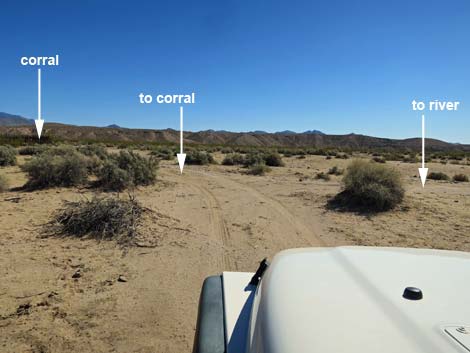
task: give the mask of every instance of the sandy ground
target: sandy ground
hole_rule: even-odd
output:
[[[327,199],[339,192],[341,177],[332,177],[331,181],[314,180],[314,174],[335,165],[345,167],[349,161],[310,156],[305,159],[286,158],[286,167],[275,169],[265,177],[243,175],[241,168],[220,166],[200,167],[187,166],[181,176],[176,164],[166,162],[161,165],[158,184],[137,190],[136,196],[146,206],[156,211],[155,216],[146,220],[141,229],[146,238],[156,243],[157,247],[124,249],[110,241],[81,240],[66,238],[40,238],[41,228],[65,200],[73,200],[92,195],[89,189],[53,189],[32,192],[12,191],[0,194],[0,352],[191,352],[194,334],[199,293],[204,277],[224,271],[254,271],[262,258],[271,257],[282,249],[311,246],[368,245],[420,247],[470,251],[470,183],[458,183],[429,181],[423,190],[417,175],[418,164],[388,163],[402,171],[407,191],[405,203],[394,211],[376,215],[363,215],[326,210]],[[0,169],[10,181],[12,187],[22,186],[26,179],[16,166]],[[470,166],[430,164],[430,170],[470,175]],[[71,278],[78,268],[81,272],[81,278]],[[118,281],[119,276],[125,276],[125,282]]]

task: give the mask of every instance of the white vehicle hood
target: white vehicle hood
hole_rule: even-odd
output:
[[[388,248],[343,247],[339,248],[317,248],[289,250],[277,254],[252,297],[245,295],[254,304],[249,303],[252,313],[244,347],[239,353],[338,353],[358,352],[365,353],[470,352],[470,345],[466,346],[465,341],[470,335],[470,254],[444,251]],[[407,300],[402,295],[408,285],[421,289],[424,297],[420,300]],[[232,311],[230,320],[238,319]],[[237,353],[229,348],[228,353]],[[230,301],[224,304],[230,307]]]

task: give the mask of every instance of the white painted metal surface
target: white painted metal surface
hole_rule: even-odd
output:
[[[232,272],[224,272],[222,276],[223,280],[224,298],[224,308],[225,330],[227,346],[227,353],[244,353],[246,345],[248,329],[255,287],[248,285],[254,273]]]
[[[442,328],[450,325],[470,326],[470,254],[457,252],[387,248],[343,247],[288,250],[278,254],[265,274],[255,295],[246,350],[236,351],[240,353],[337,353],[361,352],[406,353],[469,352]],[[414,301],[405,299],[401,296],[406,286],[419,287],[423,293],[423,300]],[[225,305],[229,307],[236,302],[239,309],[244,299],[235,299],[235,289],[231,286],[224,291],[234,291],[234,295],[227,293]],[[237,314],[229,308],[228,323],[233,323]],[[236,353],[235,349],[228,353]]]

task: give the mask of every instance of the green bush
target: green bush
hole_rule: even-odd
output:
[[[264,175],[271,170],[269,167],[263,164],[255,164],[257,165],[252,165],[248,167],[248,169],[247,174],[254,175]]]
[[[16,151],[13,147],[9,146],[0,146],[0,166],[5,166],[16,165]]]
[[[138,154],[131,151],[120,151],[118,155],[115,157],[118,167],[128,172],[129,176],[130,176],[132,181],[135,186],[142,185],[149,185],[154,183],[156,179],[156,170],[158,166],[158,162],[152,158],[147,158],[143,157]]]
[[[164,147],[159,147],[154,149],[151,153],[151,155],[152,155],[159,159],[164,160],[171,160],[175,159],[177,151],[171,147],[163,146]]]
[[[28,174],[28,181],[25,186],[32,189],[38,189],[59,186],[73,186],[80,185],[86,182],[88,173],[87,170],[87,162],[84,156],[74,151],[70,151],[62,155],[57,155],[53,153],[57,151],[48,151],[34,157],[22,166],[22,170]]]
[[[457,174],[453,176],[453,180],[456,182],[469,182],[469,179],[467,175],[463,174]]]
[[[20,148],[19,151],[18,151],[20,155],[35,155],[39,154],[43,152],[47,149],[45,146],[41,145],[30,145]]]
[[[87,145],[84,145],[77,148],[78,152],[79,152],[86,156],[91,157],[97,157],[101,160],[105,160],[108,159],[109,155],[104,146],[96,144],[91,144]]]
[[[263,164],[264,166],[265,162],[264,157],[262,153],[256,152],[249,152],[245,157],[244,164],[246,167],[262,165]]]
[[[450,180],[450,177],[446,174],[442,172],[432,172],[428,174],[428,179],[433,180],[442,180],[446,181]]]
[[[245,159],[243,155],[238,153],[232,153],[225,156],[222,162],[223,165],[243,165],[245,161]]]
[[[347,208],[360,208],[367,211],[382,211],[390,209],[402,202],[404,195],[404,191],[400,174],[395,170],[386,166],[362,160],[354,160],[349,166],[343,179],[344,190],[332,200],[332,205],[336,205]]]
[[[118,155],[110,155],[109,159],[103,162],[103,164],[97,173],[97,184],[106,190],[121,191],[127,188],[143,185],[150,185],[154,183],[156,179],[156,170],[158,166],[157,161],[152,158],[145,158],[132,151],[121,150]]]
[[[98,171],[97,174],[98,181],[97,182],[98,186],[99,186],[106,190],[115,191],[121,191],[134,185],[133,184],[128,172],[118,167],[117,163],[114,161],[105,161]]]
[[[186,158],[185,162],[186,164],[197,165],[203,165],[214,164],[215,162],[213,156],[209,153],[205,151],[201,151],[193,150],[188,152]]]
[[[4,175],[1,175],[0,173],[0,193],[4,192],[8,190],[8,184],[7,180]]]
[[[278,167],[284,166],[284,164],[281,157],[278,153],[272,152],[270,153],[268,153],[264,154],[263,158],[265,163],[267,166]]]
[[[244,163],[246,167],[258,165],[265,165],[269,166],[276,167],[284,166],[284,164],[281,157],[278,153],[274,152],[265,152],[267,153],[259,152],[250,152],[245,156]]]

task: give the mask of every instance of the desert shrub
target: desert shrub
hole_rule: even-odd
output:
[[[8,190],[8,184],[7,180],[4,175],[1,175],[0,173],[0,193],[4,192]]]
[[[467,175],[463,174],[457,174],[453,176],[453,181],[458,182],[469,182],[469,179]]]
[[[386,160],[382,157],[375,156],[372,158],[372,162],[373,161],[377,163],[386,163]]]
[[[170,147],[164,146],[152,150],[151,155],[152,155],[159,159],[166,160],[173,160],[176,156],[176,150]]]
[[[118,155],[110,155],[109,159],[105,161],[97,173],[97,184],[106,190],[121,191],[127,188],[142,185],[150,185],[154,183],[156,179],[156,170],[158,165],[157,161],[152,158],[145,158],[134,152],[125,150],[121,150]]]
[[[325,159],[330,160],[332,159],[332,156],[328,155],[327,155]]]
[[[61,156],[72,155],[77,153],[77,149],[73,146],[69,145],[61,145],[57,146],[51,147],[46,148],[45,152],[49,155],[52,156]]]
[[[265,163],[267,166],[278,167],[284,166],[284,164],[281,157],[278,153],[272,152],[270,153],[268,153],[264,154],[263,158]]]
[[[64,207],[55,214],[53,220],[49,223],[51,233],[82,238],[87,236],[99,239],[115,239],[126,242],[131,241],[136,238],[139,221],[145,209],[132,197],[125,199],[121,199],[117,197],[99,197],[95,196],[90,200],[85,199],[77,202],[65,202]]]
[[[347,159],[349,158],[348,154],[344,153],[337,153],[335,156],[335,158],[340,159]]]
[[[245,161],[245,159],[243,155],[238,153],[232,153],[225,156],[222,162],[223,165],[243,165]]]
[[[327,181],[331,180],[330,179],[330,178],[329,174],[322,172],[320,172],[315,175],[315,179]]]
[[[9,146],[0,146],[0,166],[5,166],[16,165],[16,151],[13,147]]]
[[[262,165],[263,164],[264,166],[265,162],[264,157],[262,153],[254,152],[249,152],[245,157],[244,164],[246,167]]]
[[[245,157],[244,161],[244,165],[247,167],[251,166],[264,165],[276,167],[284,166],[281,156],[276,152],[265,152],[267,153],[259,152],[249,152]]]
[[[442,172],[432,172],[428,174],[428,179],[435,180],[442,180],[446,181],[450,180],[450,177],[446,174]]]
[[[158,166],[158,162],[151,158],[147,158],[143,157],[138,154],[131,151],[120,151],[118,155],[114,159],[117,163],[118,167],[128,172],[128,173],[132,180],[134,185],[149,185],[154,183],[156,178],[156,170]]]
[[[345,172],[337,166],[334,166],[328,170],[328,174],[330,175],[334,175],[338,176],[343,174]]]
[[[193,150],[188,152],[186,158],[185,162],[186,164],[199,165],[204,165],[212,164],[216,163],[212,155],[205,151],[201,151]]]
[[[18,153],[21,155],[35,155],[39,154],[43,152],[47,149],[45,146],[41,145],[28,145],[30,146],[25,146],[19,149]]]
[[[226,154],[232,153],[234,152],[232,148],[230,147],[224,147],[220,149],[221,153]]]
[[[134,185],[133,184],[129,175],[128,172],[118,167],[117,163],[114,161],[108,161],[110,160],[104,162],[100,168],[97,173],[97,179],[98,177],[97,185],[101,187],[106,190],[115,191],[121,191]]]
[[[402,161],[405,163],[417,163],[418,161],[418,157],[417,159],[416,155],[405,155],[404,157],[403,155]]]
[[[248,167],[248,169],[247,174],[254,175],[264,175],[271,170],[269,167],[263,164],[255,164],[257,165],[252,165]]]
[[[22,170],[28,174],[28,181],[25,186],[28,188],[37,189],[59,186],[74,186],[82,184],[87,181],[87,162],[84,156],[74,151],[63,155],[56,155],[48,151],[34,157],[22,166]]]
[[[395,170],[386,166],[361,160],[355,160],[349,166],[343,179],[344,188],[342,192],[335,197],[330,204],[348,208],[360,208],[367,211],[383,211],[393,208],[403,200],[404,192],[400,174]]]
[[[90,157],[95,157],[95,156],[102,160],[106,160],[109,156],[109,155],[104,146],[96,144],[88,144],[90,145],[79,146],[77,150],[84,155]]]

